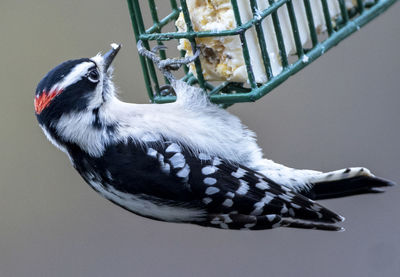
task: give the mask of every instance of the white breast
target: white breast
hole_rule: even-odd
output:
[[[134,195],[118,191],[111,186],[104,186],[97,182],[89,179],[95,179],[93,178],[86,178],[92,187],[104,197],[109,200],[121,206],[134,213],[144,216],[170,222],[190,222],[203,220],[206,213],[204,210],[174,206],[169,206],[157,203],[156,199],[153,201],[143,199],[140,195]]]

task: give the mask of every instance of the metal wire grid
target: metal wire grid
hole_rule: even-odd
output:
[[[156,41],[160,46],[163,41],[175,40],[185,38],[190,41],[192,49],[196,49],[196,38],[208,37],[239,36],[242,43],[242,50],[248,76],[249,88],[245,84],[226,81],[214,85],[204,79],[202,67],[198,58],[195,63],[197,77],[190,73],[187,67],[184,68],[186,76],[182,79],[191,84],[197,84],[207,92],[211,100],[215,103],[228,106],[238,102],[248,102],[255,101],[265,95],[280,84],[319,57],[342,40],[356,31],[390,7],[397,0],[377,0],[365,3],[361,0],[357,0],[357,6],[353,9],[347,11],[344,0],[338,0],[340,8],[340,17],[335,20],[335,24],[333,24],[329,11],[327,0],[321,0],[328,36],[324,41],[319,41],[317,32],[314,23],[310,0],[303,0],[309,27],[312,46],[309,50],[302,47],[292,0],[268,0],[271,6],[259,12],[256,0],[249,0],[252,8],[253,18],[247,22],[241,21],[237,0],[231,0],[232,6],[237,27],[235,29],[220,31],[194,31],[190,17],[189,11],[185,0],[180,0],[180,8],[175,0],[170,0],[171,12],[160,20],[155,0],[148,0],[148,6],[152,17],[153,25],[146,30],[144,24],[141,8],[138,0],[127,0],[136,41],[142,40],[145,47],[149,49],[149,41]],[[175,101],[175,96],[168,95],[164,96],[160,92],[160,80],[157,76],[157,70],[152,62],[140,55],[140,59],[149,98],[152,102],[163,103]],[[253,25],[256,31],[259,44],[268,81],[259,85],[255,80],[245,34]],[[273,75],[264,35],[261,23],[267,16],[271,16],[276,35],[281,63],[283,68],[280,73]],[[276,10],[285,5],[288,11],[296,49],[297,60],[289,64],[279,20]],[[164,27],[177,19],[182,10],[187,27],[187,32],[162,32]],[[165,51],[160,51],[161,58],[166,59]],[[307,53],[307,63],[303,58]]]

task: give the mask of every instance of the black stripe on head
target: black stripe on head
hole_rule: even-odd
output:
[[[81,78],[80,80],[62,89],[62,92],[52,99],[50,103],[37,116],[39,123],[49,126],[60,118],[63,114],[67,114],[73,112],[77,112],[85,110],[87,108],[89,101],[95,90],[98,83],[95,83],[86,78]],[[76,66],[82,63],[87,62],[93,63],[93,68],[96,67],[95,63],[89,59],[85,58],[81,59],[67,61],[59,65],[50,71],[40,82],[37,89],[36,94],[39,95],[45,91],[47,92],[52,89],[54,85],[62,81],[62,79],[68,76]]]
[[[94,62],[87,58],[80,58],[82,59],[70,60],[62,63],[57,66],[47,73],[39,83],[36,90],[36,95],[37,95],[44,91],[49,91],[55,84],[59,82],[66,76],[70,73],[75,66],[83,62]]]
[[[51,102],[48,107],[43,110],[41,114],[37,116],[40,123],[47,123],[48,126],[51,122],[57,121],[63,114],[67,114],[73,112],[79,112],[85,110],[88,106],[90,100],[97,85],[97,83],[93,83],[85,78],[69,86],[59,95],[54,98]]]

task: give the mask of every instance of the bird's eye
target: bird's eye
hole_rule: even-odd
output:
[[[97,70],[98,69],[94,69],[92,70],[89,72],[88,72],[87,76],[90,81],[95,83],[99,81],[99,74]]]

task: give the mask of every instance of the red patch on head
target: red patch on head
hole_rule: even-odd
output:
[[[39,95],[35,97],[34,101],[34,105],[36,114],[40,114],[50,103],[55,96],[59,95],[62,91],[62,89],[56,89],[49,92],[44,91]]]

